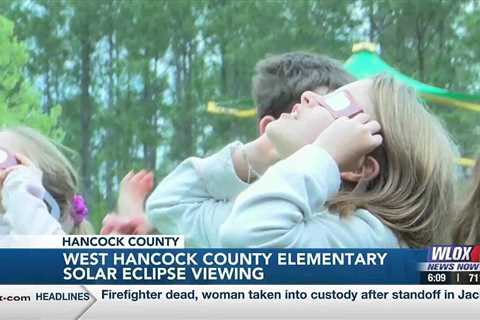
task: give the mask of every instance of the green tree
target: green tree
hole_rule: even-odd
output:
[[[28,55],[24,46],[18,42],[13,33],[14,24],[3,16],[0,16],[0,49],[0,125],[6,126],[26,125],[36,129],[58,140],[63,140],[63,132],[57,125],[57,121],[61,111],[59,106],[53,107],[49,115],[42,112],[39,102],[40,96],[36,91],[24,77],[25,66],[28,60]]]
[[[380,44],[382,57],[402,72],[426,83],[460,92],[465,91],[475,92],[474,84],[479,82],[479,73],[474,67],[478,60],[474,53],[479,48],[478,41],[467,41],[478,35],[475,22],[478,17],[478,4],[474,1],[466,1],[426,0],[422,1],[408,0],[401,1],[389,0],[380,1],[370,0],[364,0],[360,3],[367,18],[368,26],[367,31],[369,40]],[[473,158],[480,148],[478,123],[480,122],[480,114],[466,110],[431,105],[431,110],[443,120],[458,144],[462,155]]]

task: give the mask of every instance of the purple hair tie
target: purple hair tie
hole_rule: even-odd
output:
[[[85,220],[88,215],[88,209],[86,203],[84,199],[81,195],[75,195],[72,200],[71,203],[72,206],[71,211],[71,216],[73,219],[75,225],[79,225],[80,224]]]

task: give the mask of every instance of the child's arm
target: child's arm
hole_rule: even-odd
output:
[[[230,247],[301,247],[305,245],[306,233],[306,228],[315,214],[325,203],[328,198],[337,193],[340,185],[340,175],[338,167],[334,160],[324,150],[309,144],[288,158],[279,162],[268,169],[264,176],[237,197],[232,213],[221,228],[220,239],[223,246]],[[319,239],[319,245],[326,245],[325,240]],[[317,233],[321,237],[325,237]]]
[[[9,234],[24,235],[58,235],[65,234],[59,222],[51,216],[43,199],[45,192],[42,182],[42,172],[33,166],[22,166],[17,167],[10,171],[3,182],[2,193],[2,204],[5,210],[4,219],[9,226]]]
[[[152,224],[163,234],[181,234],[185,236],[185,242],[186,246],[207,247],[218,247],[218,232],[220,226],[231,211],[233,199],[249,185],[238,178],[232,163],[232,153],[240,144],[234,143],[227,146],[219,152],[209,157],[203,159],[197,158],[190,158],[181,163],[176,169],[159,184],[147,201],[146,211]]]

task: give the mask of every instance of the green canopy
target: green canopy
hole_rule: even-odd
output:
[[[462,108],[480,112],[480,95],[472,95],[463,93],[453,92],[426,84],[409,77],[405,75],[389,65],[376,54],[377,49],[375,45],[370,43],[360,43],[353,46],[353,55],[346,61],[344,65],[347,70],[359,79],[370,77],[382,73],[386,73],[406,84],[415,88],[420,95],[427,101],[439,105]]]

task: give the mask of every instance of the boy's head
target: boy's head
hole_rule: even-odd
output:
[[[260,135],[264,133],[266,125],[277,118],[283,113],[290,113],[294,104],[300,101],[302,93],[306,91],[314,91],[322,95],[334,90],[348,83],[355,81],[355,78],[346,71],[340,63],[333,59],[317,54],[301,52],[291,52],[268,57],[258,62],[255,68],[255,74],[253,78],[252,89],[252,94],[257,110],[257,117]]]

